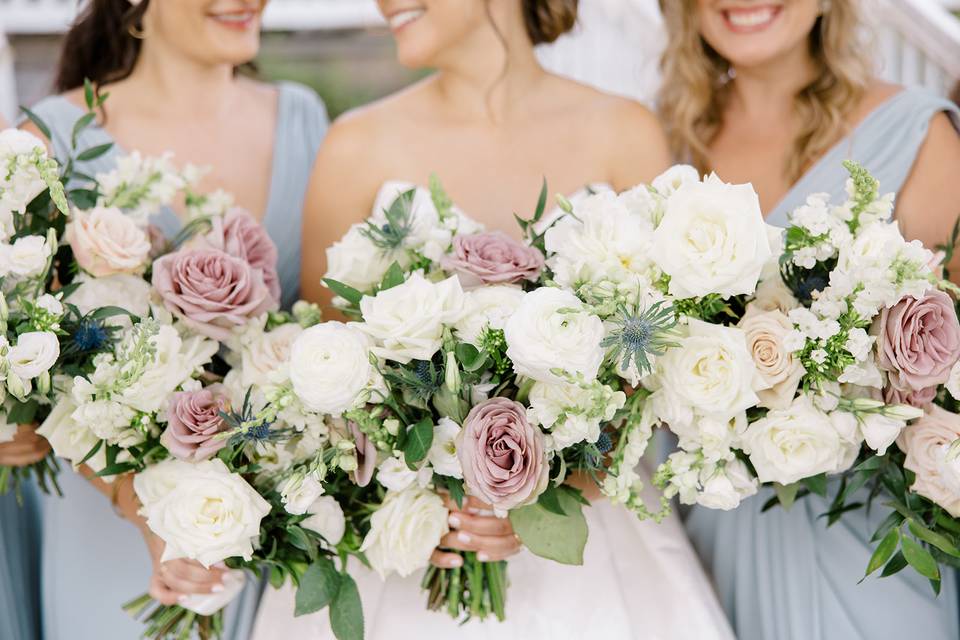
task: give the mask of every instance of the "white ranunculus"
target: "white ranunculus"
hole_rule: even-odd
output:
[[[463,312],[464,298],[459,279],[455,276],[438,283],[431,282],[418,273],[414,273],[403,284],[380,292],[375,297],[366,296],[361,301],[360,306],[364,322],[357,326],[378,343],[372,350],[379,357],[405,364],[413,360],[429,360],[441,346],[444,326],[453,325],[459,320]]]
[[[80,274],[75,281],[79,283],[79,287],[71,293],[67,301],[77,307],[81,314],[86,314],[98,308],[109,306],[122,308],[139,317],[146,317],[150,310],[150,283],[139,276],[127,274],[118,274],[99,278],[95,278],[86,274]],[[117,316],[107,321],[129,325],[129,320],[124,316]]]
[[[26,332],[18,336],[16,345],[12,346],[7,354],[7,358],[11,371],[23,380],[29,380],[37,377],[48,371],[56,362],[60,354],[59,340],[56,334],[46,331]]]
[[[429,466],[425,466],[418,470],[411,470],[403,461],[396,457],[387,457],[378,467],[376,476],[379,483],[390,491],[400,492],[415,484],[422,488],[427,486],[432,475],[432,471]]]
[[[448,533],[448,511],[439,495],[412,485],[404,492],[388,492],[383,502],[371,518],[371,527],[360,549],[365,554],[373,567],[383,579],[394,571],[404,577],[427,566],[431,555],[443,536]]]
[[[324,538],[329,548],[333,548],[342,540],[346,525],[343,510],[335,498],[331,496],[321,496],[307,510],[309,517],[301,522],[300,526],[315,532]]]
[[[651,186],[656,190],[658,194],[664,197],[669,197],[684,185],[691,184],[696,184],[700,182],[700,175],[697,169],[690,165],[674,165],[653,180]]]
[[[178,605],[199,615],[210,616],[222,609],[235,599],[244,588],[246,580],[244,570],[231,570],[224,573],[221,583],[224,588],[216,593],[202,594],[191,594],[178,601]]]
[[[270,512],[270,505],[240,476],[230,472],[222,460],[216,458],[206,461],[178,466],[173,485],[159,500],[149,501],[144,498],[161,493],[153,486],[155,482],[168,486],[170,475],[163,469],[172,462],[165,461],[150,467],[135,478],[134,487],[143,505],[141,512],[146,518],[148,525],[166,544],[162,562],[184,557],[194,559],[207,567],[231,557],[241,557],[250,561],[260,532],[260,521]],[[159,480],[154,480],[154,474],[159,474]]]
[[[463,478],[461,465],[456,452],[456,438],[462,429],[459,424],[447,417],[442,417],[434,427],[434,434],[431,448],[428,454],[428,461],[434,472],[446,476],[457,478]]]
[[[366,223],[354,224],[340,240],[326,250],[328,270],[324,277],[345,284],[362,292],[370,292],[383,278],[390,266],[397,258],[393,253],[377,247],[363,232]]]
[[[701,182],[683,184],[667,201],[663,220],[653,235],[650,256],[670,278],[669,294],[682,298],[702,296],[713,293],[726,297],[754,292],[763,267],[773,254],[770,231],[764,222],[757,195],[751,185],[729,185],[712,175]]]
[[[679,412],[688,408],[703,416],[728,419],[757,404],[759,400],[756,391],[766,386],[758,374],[747,345],[745,333],[740,329],[711,324],[691,319],[687,328],[687,335],[679,341],[679,346],[670,349],[657,360],[658,383],[666,405]]]
[[[75,466],[97,445],[99,439],[87,425],[78,423],[71,417],[77,407],[70,393],[64,393],[53,408],[36,432],[48,440],[56,455],[69,461]],[[101,450],[86,464],[97,470],[105,466],[105,452],[101,446]]]
[[[464,297],[464,312],[462,316],[456,323],[454,327],[459,339],[470,344],[478,345],[482,333],[486,328],[502,330],[510,316],[515,312],[524,296],[524,292],[520,287],[509,285],[496,285],[492,286],[481,287],[465,292]]]
[[[785,485],[822,473],[832,474],[845,471],[853,462],[860,447],[843,440],[827,414],[818,409],[808,395],[798,397],[789,408],[782,410],[772,410],[763,418],[751,424],[741,438],[744,451],[748,454],[761,482],[777,482]]]
[[[604,351],[600,344],[604,337],[604,326],[599,317],[590,313],[579,299],[570,292],[552,287],[542,287],[526,294],[517,310],[503,328],[508,347],[507,352],[517,373],[542,382],[559,382],[565,379],[555,374],[553,370],[558,369],[569,375],[578,376],[589,382],[596,377],[604,356]]]
[[[50,247],[47,243],[45,236],[37,235],[31,235],[18,238],[11,244],[0,244],[0,275],[12,275],[22,277],[31,277],[36,276],[43,272],[51,254]]]
[[[290,359],[293,343],[303,333],[303,329],[298,323],[288,323],[277,327],[270,331],[260,331],[251,339],[244,341],[241,350],[241,368],[242,376],[241,381],[244,387],[267,387],[272,381],[270,376],[283,367]]]
[[[739,506],[741,501],[757,492],[757,480],[751,476],[745,464],[736,458],[727,462],[721,467],[716,467],[708,477],[702,479],[702,488],[697,497],[696,502],[705,507],[713,509],[730,510]]]
[[[380,388],[380,375],[370,362],[371,341],[359,329],[361,325],[348,325],[338,322],[326,322],[306,329],[295,339],[290,349],[290,359],[289,374],[295,393],[306,408],[313,411],[336,416],[353,407],[365,389]]]
[[[286,480],[279,489],[284,507],[287,512],[294,515],[301,515],[307,512],[308,508],[324,493],[324,488],[311,473],[305,476],[295,474]]]

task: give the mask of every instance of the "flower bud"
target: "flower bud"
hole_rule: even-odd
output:
[[[344,471],[349,473],[356,470],[358,466],[358,462],[356,456],[351,454],[346,455],[342,455],[339,460],[339,467]]]
[[[923,416],[923,410],[906,404],[899,404],[895,405],[885,405],[881,411],[882,415],[899,420],[906,421],[917,419]]]
[[[454,394],[458,394],[462,388],[462,383],[459,366],[457,362],[456,357],[453,351],[448,351],[446,355],[445,380],[445,385],[448,391]]]
[[[44,395],[48,394],[51,389],[51,379],[49,371],[45,371],[38,377],[37,382],[37,388],[39,392]]]
[[[355,450],[355,444],[351,440],[345,439],[341,439],[337,444],[337,448],[342,451],[347,452]]]
[[[6,382],[8,391],[17,399],[23,401],[30,392],[30,385],[29,381],[24,381],[14,373],[10,372],[7,376]]]
[[[394,418],[384,420],[383,425],[384,427],[390,435],[395,436],[399,433],[400,426],[400,422]]]

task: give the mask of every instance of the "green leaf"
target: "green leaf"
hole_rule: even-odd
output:
[[[129,311],[120,307],[112,306],[107,306],[105,307],[100,307],[89,314],[88,318],[96,320],[102,320],[113,317],[120,316],[127,316],[136,323],[141,319]]]
[[[904,556],[909,565],[922,575],[933,580],[938,580],[940,575],[938,565],[936,561],[927,549],[913,539],[908,536],[903,536],[901,543]]]
[[[785,510],[789,510],[795,502],[800,486],[799,482],[784,486],[778,482],[773,485],[777,497],[781,505]]]
[[[27,107],[21,106],[20,109],[45,137],[48,140],[52,142],[52,136],[49,128],[43,120],[31,110]]]
[[[328,278],[324,278],[323,282],[335,295],[345,299],[350,303],[354,305],[358,305],[363,297],[363,293],[356,289],[338,281]]]
[[[514,530],[526,547],[535,555],[556,561],[562,564],[583,565],[583,551],[587,540],[588,530],[581,506],[568,492],[558,492],[559,502],[566,515],[562,516],[552,513],[538,503],[510,511],[509,517]]]
[[[361,601],[356,583],[349,574],[345,573],[341,575],[341,583],[340,588],[330,607],[330,623],[335,636],[339,640],[364,640],[364,620]]]
[[[30,424],[34,422],[39,406],[38,402],[33,400],[22,403],[13,403],[7,411],[6,420],[9,424]]]
[[[335,599],[343,585],[341,576],[337,571],[332,561],[327,558],[320,558],[308,567],[301,578],[295,597],[295,617],[316,612],[331,604]]]
[[[416,469],[416,465],[426,457],[432,445],[433,437],[433,425],[432,421],[429,417],[423,419],[414,425],[408,430],[406,440],[403,449],[405,462],[410,469]]]
[[[309,553],[315,551],[316,544],[312,542],[304,530],[300,526],[292,525],[285,528],[291,544],[297,548]]]
[[[435,481],[438,484],[442,483],[446,488],[449,493],[452,500],[456,503],[457,507],[462,509],[465,495],[462,479],[461,480],[447,476],[440,476],[439,474],[435,474]],[[436,478],[441,478],[440,482],[437,482]]]
[[[104,143],[106,144],[97,145],[84,150],[77,155],[77,161],[89,161],[97,158],[105,154],[113,147],[113,143]]]
[[[535,212],[531,222],[535,224],[540,221],[545,212],[548,193],[548,189],[546,177],[544,177],[542,181],[542,186],[539,194]]]
[[[92,123],[96,116],[96,114],[91,112],[92,113],[87,113],[80,117],[75,123],[72,131],[71,140],[71,148],[75,148],[77,144],[77,139],[80,134],[84,130]]]
[[[907,566],[907,562],[902,552],[898,551],[882,570],[880,577],[883,578],[888,577],[897,573]]]
[[[890,559],[896,551],[899,544],[900,535],[898,529],[892,529],[885,536],[875,550],[870,559],[864,576],[868,576],[885,565]]]
[[[467,343],[458,343],[455,348],[456,359],[465,371],[472,373],[480,369],[485,364],[487,357],[486,353],[478,349],[474,345]]]
[[[903,522],[904,518],[901,514],[895,511],[892,511],[879,527],[872,537],[870,541],[875,542],[885,537],[890,530],[898,526]]]
[[[84,97],[88,110],[92,111],[95,105],[95,92],[94,87],[89,78],[84,78]]]
[[[913,535],[927,543],[932,545],[947,554],[956,557],[960,557],[960,550],[945,536],[923,526],[915,520],[908,521],[908,528]]]
[[[821,473],[821,474],[803,479],[802,482],[812,493],[823,497],[827,497],[827,481],[826,474]]]
[[[394,262],[388,269],[383,278],[380,285],[379,290],[384,291],[403,284],[405,279],[403,271],[398,262]]]
[[[561,516],[566,516],[567,514],[564,510],[560,502],[559,491],[551,482],[545,491],[539,497],[537,503],[551,513]]]

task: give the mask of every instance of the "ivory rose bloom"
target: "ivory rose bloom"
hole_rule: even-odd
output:
[[[960,416],[949,412],[935,405],[931,405],[925,415],[911,425],[904,429],[897,443],[906,454],[904,467],[916,473],[916,479],[911,490],[931,500],[945,509],[954,517],[960,517],[960,492],[953,482],[952,475],[956,473],[956,452],[951,452],[951,446],[960,436]],[[942,474],[948,472],[946,477]]]
[[[206,567],[236,556],[251,559],[260,531],[260,521],[270,512],[270,505],[240,476],[230,472],[221,459],[214,459],[197,463],[168,460],[150,467],[134,477],[134,488],[143,505],[140,513],[146,517],[149,528],[167,543],[161,561],[183,558],[195,559]]]
[[[544,257],[536,248],[528,246],[500,232],[485,232],[476,234],[456,236],[453,241],[453,253],[445,256],[441,262],[444,269],[456,273],[463,287],[468,288],[496,284],[514,284],[525,280],[533,282],[537,279],[544,265]]]
[[[133,219],[114,207],[97,207],[88,211],[75,209],[70,222],[66,228],[66,240],[70,245],[79,266],[96,278],[120,273],[139,274],[143,272],[147,264],[151,248],[150,240],[146,231],[138,226]]]
[[[100,439],[84,424],[78,422],[72,418],[72,414],[77,410],[77,405],[70,393],[64,393],[38,429],[37,433],[47,439],[56,455],[69,461],[76,468],[81,460],[96,446]],[[105,452],[102,448],[94,457],[87,461],[88,465],[95,470],[101,469],[106,465]]]
[[[484,330],[489,329],[502,330],[510,316],[516,311],[525,295],[521,288],[511,285],[496,285],[482,287],[467,291],[464,296],[464,313],[454,326],[458,338],[465,342],[478,345]]]
[[[600,344],[604,337],[604,326],[599,317],[590,313],[581,301],[571,292],[551,287],[542,287],[526,294],[515,312],[505,324],[504,333],[508,347],[507,352],[517,373],[542,382],[562,382],[564,378],[555,374],[553,369],[560,369],[571,375],[581,375],[588,381],[596,377],[604,356],[604,351]]]
[[[344,535],[346,526],[344,514],[340,505],[333,496],[322,496],[314,501],[307,509],[308,517],[300,523],[301,527],[308,529],[322,536],[326,541],[328,548],[333,548],[341,541]]]
[[[758,198],[751,185],[733,185],[724,183],[714,174],[701,182],[683,182],[667,200],[663,220],[654,232],[651,247],[651,257],[670,278],[669,294],[682,298],[718,293],[725,297],[741,294],[752,294],[755,290],[763,267],[773,254],[771,234],[763,220]]]
[[[284,482],[279,489],[285,510],[290,514],[299,515],[306,513],[308,509],[325,491],[323,486],[311,473],[305,476],[299,475],[293,475]]]
[[[185,249],[161,257],[154,263],[152,283],[167,309],[194,330],[213,339],[224,341],[231,337],[233,329],[244,325],[252,318],[279,307],[265,282],[262,271],[252,267],[245,261],[213,249]]]
[[[750,304],[738,327],[745,333],[747,344],[758,372],[766,387],[756,392],[761,401],[759,406],[771,409],[783,409],[791,404],[801,379],[805,372],[801,363],[785,345],[784,340],[793,330],[793,323],[780,310],[764,311]]]
[[[772,410],[763,418],[749,425],[742,437],[743,449],[748,455],[761,482],[777,482],[785,485],[822,473],[838,473],[852,466],[860,445],[843,440],[828,415],[817,408],[809,396],[801,395],[788,408]]]
[[[377,342],[372,351],[379,357],[405,364],[413,360],[429,360],[441,346],[444,326],[454,324],[461,316],[463,309],[463,293],[458,278],[452,277],[438,283],[431,282],[418,273],[414,273],[403,284],[380,292],[375,296],[366,296],[359,302],[364,322],[357,327]]]
[[[439,495],[413,484],[402,492],[388,492],[381,505],[371,517],[371,527],[361,546],[372,566],[383,579],[395,571],[403,578],[427,566],[431,555],[443,536],[449,532],[448,521],[448,511]]]
[[[527,421],[525,406],[506,398],[495,397],[474,407],[467,416],[462,431],[457,435],[456,450],[461,464],[464,481],[468,493],[492,505],[496,513],[503,513],[513,508],[534,502],[546,487],[549,477],[545,456],[544,433]]]
[[[171,397],[167,412],[168,422],[165,430],[161,437],[161,442],[177,458],[190,461],[198,461],[208,459],[227,444],[228,439],[215,437],[224,429],[224,422],[219,413],[227,408],[228,402],[225,389],[220,385],[213,385],[203,389],[174,393]]]

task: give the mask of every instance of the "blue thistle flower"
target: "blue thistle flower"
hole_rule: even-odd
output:
[[[673,307],[658,301],[640,313],[633,313],[625,307],[619,307],[617,315],[610,320],[615,326],[606,338],[601,342],[601,346],[612,349],[613,358],[619,362],[619,367],[626,372],[635,363],[641,375],[651,370],[652,364],[649,357],[662,355],[666,348],[673,345],[671,341],[671,333],[677,322]]]
[[[100,321],[91,319],[84,319],[80,324],[73,336],[73,344],[82,352],[98,351],[105,346],[109,338],[107,330]]]
[[[609,435],[605,432],[601,432],[599,437],[595,444],[596,447],[601,454],[605,454],[610,451],[613,447],[613,443]]]

